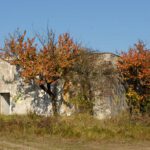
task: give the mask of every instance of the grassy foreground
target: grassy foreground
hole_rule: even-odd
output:
[[[92,140],[96,141],[105,140],[127,140],[131,139],[140,140],[150,140],[150,118],[141,118],[131,119],[126,115],[119,116],[115,118],[100,121],[100,120],[95,119],[91,116],[85,115],[85,114],[68,117],[48,117],[38,116],[34,114],[29,114],[25,116],[14,115],[12,116],[0,116],[0,135],[11,135],[15,138],[22,137],[26,137],[35,135],[38,136],[57,136],[65,138],[71,138],[75,139],[75,138],[87,140]]]
[[[41,147],[40,148],[44,149],[41,144],[42,143],[48,145],[54,145],[54,144],[58,147],[60,146],[62,150],[64,145],[71,144],[72,148],[69,149],[79,149],[81,142],[83,146],[85,143],[91,145],[90,143],[96,142],[97,143],[105,142],[117,143],[128,142],[126,143],[143,142],[148,142],[149,144],[150,138],[150,117],[144,118],[137,118],[131,119],[126,115],[119,116],[115,118],[100,121],[90,116],[84,114],[80,115],[77,115],[69,117],[48,117],[38,116],[34,114],[29,114],[25,116],[11,115],[13,116],[0,116],[0,140],[5,142],[0,144],[0,147],[8,145],[12,146],[12,142],[18,144],[23,142],[31,145],[34,143],[38,143],[34,145]],[[6,148],[9,149],[9,147]],[[49,149],[51,148],[46,148]]]

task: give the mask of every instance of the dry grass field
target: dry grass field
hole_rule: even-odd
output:
[[[38,116],[34,114],[29,114],[26,116],[20,116],[16,115],[10,116],[0,116],[0,150],[150,150],[150,121],[149,117],[141,118],[130,118],[126,115],[122,115],[115,118],[105,120],[101,121],[94,118],[85,114],[68,117],[46,117]]]

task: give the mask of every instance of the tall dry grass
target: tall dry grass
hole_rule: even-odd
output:
[[[5,116],[1,115],[0,118],[0,135],[3,136],[11,136],[15,138],[25,138],[35,136],[57,136],[65,138],[71,138],[75,139],[75,138],[87,140],[94,140],[98,141],[103,140],[150,140],[150,119],[149,117],[145,118],[133,118],[131,119],[128,115],[124,114],[110,119],[102,120],[98,120],[86,114],[81,114],[68,117],[45,117],[30,113],[31,114],[25,115],[17,115]]]

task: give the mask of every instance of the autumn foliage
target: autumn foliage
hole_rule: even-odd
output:
[[[31,82],[36,84],[48,94],[49,94],[52,100],[53,112],[55,114],[57,113],[56,94],[52,87],[55,83],[59,79],[63,78],[65,75],[73,65],[76,60],[79,48],[78,46],[69,35],[68,33],[59,36],[57,41],[56,42],[55,37],[53,32],[48,32],[47,42],[42,43],[42,45],[40,49],[38,49],[38,46],[39,45],[35,44],[35,38],[26,38],[26,32],[23,32],[25,33],[21,35],[16,38],[12,37],[8,40],[5,43],[4,53],[3,58],[9,62],[10,63],[19,67],[19,71],[22,78],[27,82]]]
[[[130,48],[128,52],[123,52],[118,62],[118,68],[125,82],[128,86],[127,90],[127,94],[128,102],[130,110],[130,113],[136,112],[137,113],[144,113],[145,111],[149,111],[150,107],[149,108],[150,104],[150,50],[146,48],[146,47],[143,42],[139,41],[133,48]]]

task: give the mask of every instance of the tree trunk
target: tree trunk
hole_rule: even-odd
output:
[[[54,116],[58,116],[58,112],[56,99],[56,95],[51,96],[52,100],[51,98],[52,102],[52,106],[53,114]]]
[[[51,98],[52,103],[52,107],[53,115],[56,116],[58,115],[57,102],[57,98],[56,100],[57,96],[56,87],[54,87],[54,91],[52,93],[51,89],[51,85],[48,83],[46,88],[44,85],[40,85],[40,88],[44,90]]]

